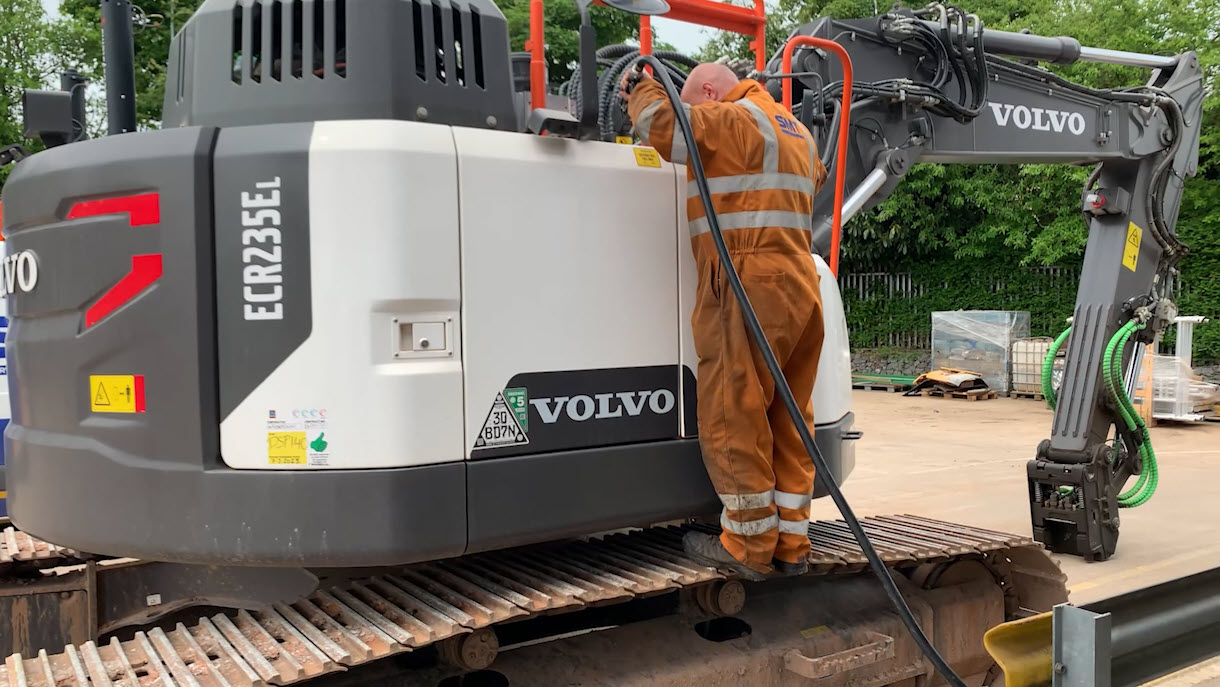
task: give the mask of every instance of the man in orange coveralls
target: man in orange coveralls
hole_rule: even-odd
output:
[[[822,306],[811,243],[813,196],[827,176],[809,132],[755,80],[739,80],[729,68],[719,64],[701,64],[691,71],[680,94],[697,143],[720,226],[735,267],[797,401],[803,403],[804,421],[813,429],[812,393],[824,334]],[[770,574],[792,575],[805,573],[810,546],[806,535],[815,470],[789,417],[722,271],[692,172],[688,166],[686,208],[698,279],[692,326],[698,362],[698,424],[703,462],[723,504],[721,536],[689,532],[683,542],[688,553],[716,565],[730,568],[746,579],[759,580]],[[687,147],[663,87],[646,73],[628,95],[628,78],[619,85],[638,137],[672,163],[686,163]]]

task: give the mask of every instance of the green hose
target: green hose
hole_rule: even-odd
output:
[[[1136,331],[1144,329],[1146,325],[1134,320],[1121,327],[1107,344],[1102,368],[1105,385],[1122,420],[1128,429],[1139,437],[1138,450],[1145,466],[1134,487],[1118,495],[1118,506],[1125,508],[1137,507],[1148,501],[1155,492],[1159,481],[1158,468],[1148,429],[1127,394],[1123,383],[1122,352]]]
[[[1139,437],[1138,450],[1144,466],[1135,485],[1117,496],[1119,507],[1126,508],[1136,507],[1148,501],[1155,492],[1159,481],[1158,468],[1148,429],[1126,392],[1122,367],[1122,353],[1136,332],[1147,326],[1137,320],[1132,320],[1118,330],[1105,347],[1102,369],[1105,388],[1112,400],[1121,421],[1128,429]],[[1044,358],[1041,377],[1043,394],[1049,407],[1054,411],[1057,399],[1053,383],[1053,370],[1055,357],[1072,332],[1070,325],[1055,339]]]
[[[1048,350],[1043,362],[1041,378],[1042,388],[1044,397],[1050,409],[1054,410],[1056,406],[1056,394],[1053,385],[1053,371],[1054,361],[1061,346],[1067,340],[1071,333],[1073,327],[1069,326],[1054,341]]]

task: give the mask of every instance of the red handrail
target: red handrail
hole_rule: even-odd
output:
[[[544,27],[544,9],[543,0],[530,0],[530,36],[526,48],[530,53],[530,91],[531,109],[545,108],[547,87],[546,77]]]
[[[752,36],[750,46],[755,52],[756,69],[763,71],[766,62],[765,43],[766,14],[764,0],[755,0],[753,8],[732,5],[718,0],[667,0],[671,8],[664,16],[669,19],[686,22]],[[543,0],[530,0],[530,36],[524,48],[531,53],[530,72],[531,108],[544,108],[546,101],[545,53]],[[653,45],[650,16],[645,15],[640,17],[640,41],[642,54],[651,54]]]
[[[794,49],[799,46],[810,46],[826,50],[835,54],[839,59],[843,68],[843,85],[842,104],[839,126],[838,147],[835,164],[835,192],[829,266],[833,275],[837,277],[842,227],[842,211],[845,179],[846,159],[848,145],[853,73],[850,59],[845,49],[838,43],[830,40],[808,36],[796,36],[789,40],[784,48],[782,56],[782,69],[784,74],[792,74],[791,62]],[[791,113],[792,105],[792,88],[791,77],[783,77],[782,82],[782,103]]]

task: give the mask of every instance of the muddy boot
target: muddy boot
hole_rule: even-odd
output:
[[[803,560],[796,563],[792,563],[773,558],[772,564],[776,574],[782,577],[790,577],[803,575],[809,572],[809,565],[807,561]]]
[[[733,571],[741,578],[748,581],[762,581],[767,579],[767,575],[753,570],[733,557],[723,546],[718,536],[692,531],[685,534],[682,541],[684,551],[700,562],[713,567],[726,568]]]

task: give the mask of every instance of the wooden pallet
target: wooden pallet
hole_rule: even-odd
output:
[[[1008,397],[1019,398],[1027,398],[1039,401],[1045,401],[1045,396],[1040,392],[1012,391],[1008,393]]]
[[[964,391],[951,391],[947,392],[933,389],[926,389],[921,391],[921,395],[925,397],[947,398],[964,399],[969,401],[988,400],[996,398],[998,394],[995,390],[987,389],[975,389]]]
[[[852,386],[853,389],[862,390],[868,390],[892,392],[902,392],[911,389],[913,385],[907,384],[892,384],[870,383],[857,383]]]

